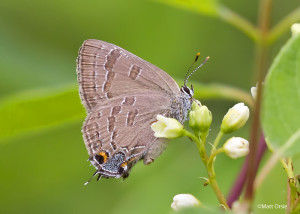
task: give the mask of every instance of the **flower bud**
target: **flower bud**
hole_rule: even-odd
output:
[[[181,208],[192,207],[200,206],[201,204],[201,202],[196,198],[193,195],[189,194],[177,194],[179,195],[175,195],[173,199],[173,203],[171,204],[171,208],[176,211],[180,210]]]
[[[259,82],[258,84],[257,82],[255,87],[251,87],[251,94],[254,100],[256,100],[258,87]],[[263,86],[264,82],[263,83],[262,81],[261,86]]]
[[[251,93],[254,100],[256,99],[257,95],[257,86],[255,87],[251,87]]]
[[[175,119],[173,118],[168,118],[161,115],[157,115],[157,122],[154,122],[151,126],[151,128],[154,132],[154,136],[160,138],[176,138],[181,136],[182,134],[183,129],[183,125]]]
[[[300,23],[294,23],[291,27],[292,35],[295,36],[300,34]]]
[[[233,137],[229,139],[228,139],[223,146],[223,147],[225,154],[231,158],[236,159],[247,155],[249,151],[249,142],[245,139],[238,137]]]
[[[202,132],[206,132],[209,128],[211,124],[212,120],[212,116],[211,113],[206,106],[202,105],[204,106],[199,105],[195,100],[192,104],[192,109],[189,114],[189,124],[191,128],[195,130],[199,130]]]
[[[244,126],[249,117],[249,108],[242,103],[238,103],[231,108],[229,110],[225,116],[224,117],[221,126],[221,132],[223,132],[225,134],[230,133],[237,130],[243,126]]]
[[[232,210],[233,214],[248,214],[249,212],[249,206],[247,202],[238,201],[234,201],[236,202],[233,202],[232,206]]]

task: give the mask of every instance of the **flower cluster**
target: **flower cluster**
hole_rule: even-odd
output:
[[[228,134],[233,132],[239,129],[244,126],[247,121],[249,117],[249,108],[242,103],[238,103],[231,108],[224,117],[221,124],[220,131],[223,134]],[[185,135],[184,128],[182,124],[173,118],[168,118],[161,115],[157,115],[157,121],[152,124],[151,127],[154,132],[154,136],[160,138],[167,138],[171,139],[183,136]],[[199,132],[206,133],[209,129],[212,122],[212,115],[208,108],[196,100],[192,104],[192,108],[189,114],[189,125],[195,132]],[[225,154],[234,159],[240,157],[247,155],[249,151],[249,145],[248,141],[242,138],[238,137],[233,137],[226,141],[223,147]]]
[[[205,178],[206,184],[210,184],[214,190],[216,192],[220,192],[219,188],[216,184],[214,168],[214,164],[216,157],[219,153],[224,153],[229,157],[233,159],[239,158],[247,155],[249,151],[249,142],[245,139],[238,137],[232,137],[226,141],[222,147],[218,148],[220,142],[222,137],[239,129],[245,125],[249,117],[249,108],[242,103],[239,103],[230,108],[224,117],[221,124],[219,133],[212,145],[210,155],[207,154],[205,143],[209,132],[212,121],[212,115],[207,106],[201,104],[199,101],[195,100],[192,104],[192,107],[189,113],[189,126],[195,132],[192,133],[184,128],[182,124],[175,119],[166,117],[161,115],[157,115],[157,121],[152,124],[151,127],[154,132],[154,136],[160,138],[169,138],[169,139],[187,136],[196,143],[202,160],[205,165],[208,172],[208,178]],[[171,206],[175,211],[185,207],[192,207],[201,205],[200,201],[190,194],[180,194],[173,197],[173,202]],[[224,207],[228,208],[226,200],[222,194],[218,193],[219,200]]]

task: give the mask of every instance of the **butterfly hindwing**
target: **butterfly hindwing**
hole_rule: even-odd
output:
[[[88,114],[82,130],[86,146],[92,163],[103,177],[127,177],[129,171],[132,165],[138,160],[143,159],[145,164],[152,162],[162,151],[166,144],[166,140],[154,137],[153,132],[150,127],[153,122],[155,122],[157,114],[162,114],[168,116],[171,103],[169,98],[160,93],[154,91],[152,92],[141,92],[121,97],[112,98],[104,101],[94,108],[92,112]]]

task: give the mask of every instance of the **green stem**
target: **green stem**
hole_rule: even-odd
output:
[[[209,164],[215,160],[213,159],[217,156],[216,155],[221,153],[225,151],[224,150],[223,147],[220,148],[213,151],[209,158],[208,163]]]
[[[293,209],[292,213],[295,214],[299,213],[300,209],[300,199],[299,196],[295,203],[294,209]]]
[[[220,17],[228,23],[236,27],[242,31],[253,40],[256,42],[257,41],[258,41],[259,34],[257,29],[256,29],[254,25],[244,18],[230,9],[223,5],[222,5],[218,7],[217,12]]]
[[[200,141],[198,137],[195,136],[195,135],[188,131],[184,129],[183,131],[183,135],[188,137],[193,140],[196,144],[201,158],[204,164],[206,165],[208,157],[207,159],[207,157],[204,145],[204,143]]]
[[[183,136],[187,136],[188,137],[192,140],[198,145],[196,146],[200,145],[200,140],[193,134],[185,129],[183,129]]]
[[[217,136],[213,144],[211,151],[211,156],[217,148],[220,141],[224,134],[224,133],[220,131]]]
[[[296,180],[296,179],[294,175],[292,163],[291,158],[288,159],[287,164],[286,161],[282,158],[281,157],[280,161],[283,167],[287,174],[289,187],[290,189],[290,194],[288,198],[289,198],[288,205],[289,205],[288,210],[291,210],[295,209],[295,201],[297,193]]]
[[[214,167],[214,157],[212,156],[210,156],[209,161],[208,161],[206,166],[208,174],[209,180],[209,182],[214,191],[217,196],[220,203],[228,210],[229,210],[229,207],[227,203],[226,199],[220,189],[216,180],[216,177]],[[212,153],[215,154],[216,152]]]
[[[242,31],[243,32],[248,36],[255,41],[257,41],[259,36],[258,35],[258,31],[253,24],[238,14],[228,8],[220,2],[218,1],[211,1],[213,5],[211,5],[213,11],[208,11],[205,9],[205,3],[201,1],[189,1],[183,0],[179,1],[169,0],[168,1],[164,0],[165,1],[159,0],[162,2],[178,7],[182,9],[182,8],[195,12],[199,14],[211,16],[217,16],[221,19]]]
[[[202,135],[202,140],[201,140],[195,136],[195,135],[188,131],[184,129],[183,131],[183,135],[188,137],[193,140],[196,144],[197,145],[200,156],[207,170],[209,181],[209,183],[216,195],[220,203],[221,204],[227,209],[229,209],[229,207],[225,198],[218,185],[214,171],[214,166],[213,161],[209,163],[208,162],[208,158],[206,153],[204,143],[205,145],[205,141],[207,134]],[[218,150],[215,152],[216,154],[222,151],[219,150],[218,152]]]
[[[200,135],[200,140],[203,144],[205,146],[206,139],[208,135],[208,131],[204,133],[202,132]]]
[[[216,150],[213,151],[208,160],[207,165],[210,166],[211,164],[212,168],[212,173],[215,174],[214,167],[214,163],[216,155],[220,153],[224,152],[223,146],[222,148],[220,148]]]
[[[239,102],[243,102],[249,106],[249,107],[254,108],[254,101],[250,93],[246,91],[242,90],[238,88],[223,84],[216,83],[206,84],[200,83],[195,81],[191,81],[189,82],[193,85],[195,94],[194,93],[194,98],[199,99],[223,99],[235,101]],[[176,82],[181,83],[182,83],[182,80],[176,78]]]
[[[271,30],[268,37],[268,44],[272,44],[275,41],[285,32],[290,29],[291,25],[296,22],[299,22],[300,20],[300,7],[297,8],[289,14],[276,25]]]

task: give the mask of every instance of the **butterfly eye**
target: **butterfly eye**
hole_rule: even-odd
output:
[[[180,90],[182,91],[180,92],[184,92],[182,93],[189,95],[191,97],[193,97],[194,91],[193,93],[193,88],[191,89],[186,86],[182,86]]]
[[[100,153],[94,156],[95,160],[100,164],[102,164],[106,162],[108,157],[107,153],[104,152],[100,152]]]

